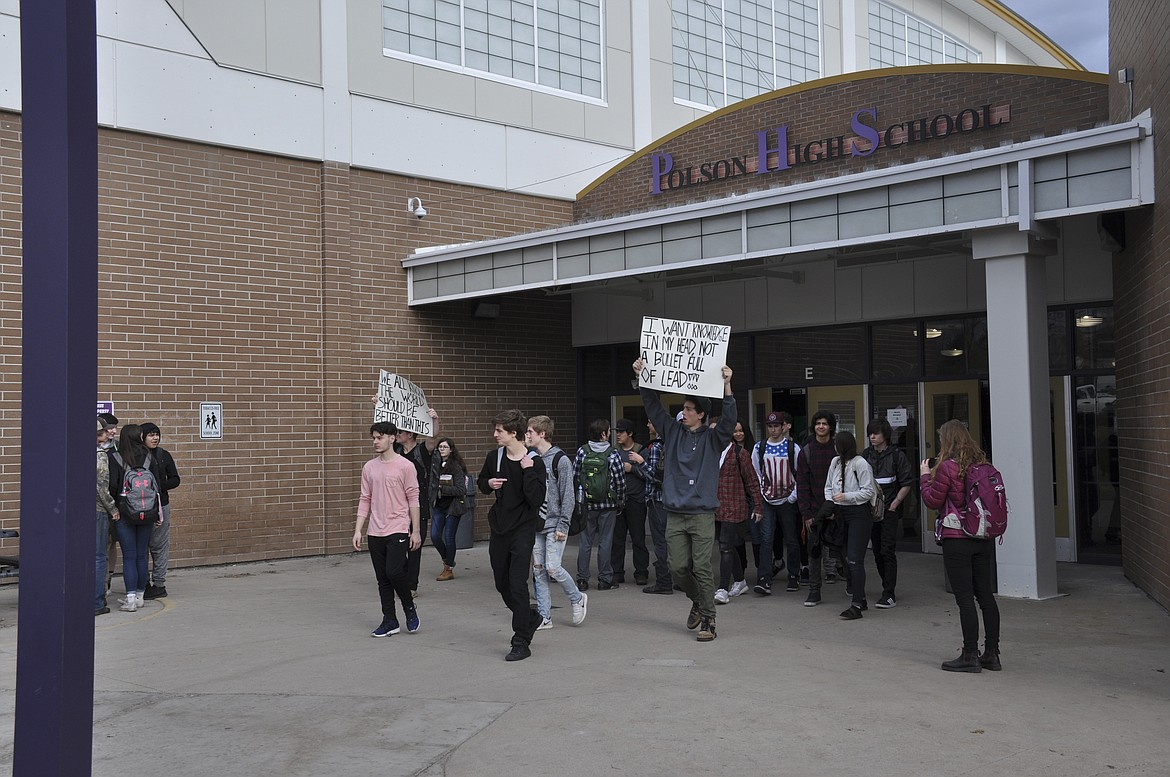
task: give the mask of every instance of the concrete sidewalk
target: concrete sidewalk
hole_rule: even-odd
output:
[[[590,594],[588,619],[572,628],[563,595],[554,592],[554,629],[537,633],[531,660],[508,664],[509,616],[492,585],[485,544],[460,553],[455,581],[432,582],[440,567],[434,550],[425,549],[419,632],[375,640],[368,635],[379,619],[374,576],[365,554],[173,571],[167,582],[172,595],[132,614],[115,611],[96,619],[96,676],[93,775],[233,776],[238,775],[591,775],[792,774],[809,776],[1006,775],[1169,775],[1170,617],[1111,567],[1061,565],[1060,588],[1069,596],[1044,602],[1001,600],[1004,672],[973,675],[941,672],[938,664],[956,655],[961,642],[954,599],[943,591],[940,556],[901,555],[898,607],[847,623],[838,618],[847,603],[843,584],[826,587],[822,606],[803,608],[804,592],[758,597],[750,592],[718,608],[718,640],[701,645],[683,625],[689,608],[685,595],[649,596],[633,585]],[[16,585],[0,589],[0,774],[11,770],[16,651]]]

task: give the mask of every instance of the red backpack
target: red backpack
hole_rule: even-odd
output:
[[[962,531],[969,537],[980,539],[993,539],[1002,536],[1006,530],[1009,510],[1004,483],[1000,472],[989,463],[972,465],[968,470],[966,476],[966,506],[958,511]]]

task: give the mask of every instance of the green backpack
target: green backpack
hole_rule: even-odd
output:
[[[597,503],[614,502],[615,496],[611,488],[608,459],[613,450],[612,444],[601,452],[594,451],[591,447],[587,447],[587,451],[581,463],[580,472],[580,482],[586,503]]]

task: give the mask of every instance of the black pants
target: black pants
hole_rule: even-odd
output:
[[[408,561],[410,540],[408,534],[394,534],[383,537],[368,535],[367,540],[371,559],[377,580],[382,613],[384,621],[396,620],[394,596],[397,595],[405,611],[413,607],[408,575]]]
[[[876,567],[882,583],[883,595],[894,596],[897,580],[897,561],[895,552],[900,522],[900,516],[887,508],[882,521],[874,523],[871,532],[871,542],[874,553]]]
[[[787,570],[788,577],[799,577],[801,562],[801,541],[803,525],[798,506],[792,503],[782,503],[778,509],[776,535],[777,542],[781,542],[785,552],[784,556],[776,556],[776,558],[786,558]]]
[[[625,574],[625,540],[628,533],[631,537],[633,549],[634,574],[640,578],[648,576],[649,562],[649,554],[646,542],[646,526],[647,510],[645,502],[626,501],[624,510],[617,512],[611,551],[611,562],[613,574]]]
[[[746,522],[731,523],[727,522],[719,522],[717,538],[720,557],[720,579],[719,588],[729,591],[732,583],[745,580],[745,570],[738,552],[743,550],[750,535]]]
[[[976,599],[982,612],[986,649],[998,650],[1000,638],[1000,615],[991,586],[991,563],[995,551],[993,541],[964,538],[947,538],[942,541],[944,565],[959,611],[965,652],[978,650],[979,618],[975,606]]]
[[[844,548],[846,561],[847,578],[852,594],[852,603],[859,607],[866,602],[865,588],[866,580],[864,560],[867,547],[870,541],[873,520],[869,504],[855,505],[846,505],[838,504],[836,510],[836,520],[844,520],[845,538]]]
[[[418,549],[409,552],[408,561],[408,579],[411,591],[418,591],[421,564],[422,550],[422,544]],[[420,538],[424,539],[427,537],[428,523],[426,516],[420,517]]]
[[[542,620],[537,611],[530,604],[528,583],[531,573],[531,560],[536,534],[534,525],[528,528],[521,528],[506,534],[491,533],[489,540],[489,558],[497,590],[512,614],[512,645],[529,645],[537,627]]]

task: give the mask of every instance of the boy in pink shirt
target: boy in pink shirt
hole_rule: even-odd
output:
[[[395,593],[402,604],[408,631],[414,634],[421,624],[411,595],[408,567],[409,551],[421,548],[419,493],[417,473],[413,463],[395,452],[393,446],[397,429],[391,422],[377,422],[370,427],[374,451],[379,455],[362,466],[361,490],[353,539],[354,550],[361,551],[363,528],[369,518],[367,534],[370,554],[377,580],[382,612],[382,623],[370,634],[377,639],[401,632],[394,601]]]

